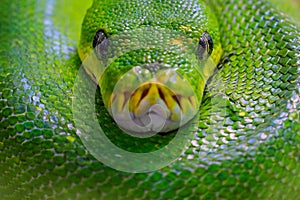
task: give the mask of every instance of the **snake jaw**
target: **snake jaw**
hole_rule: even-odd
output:
[[[178,129],[180,126],[185,124],[195,116],[197,112],[197,104],[195,96],[187,96],[177,93],[177,94],[159,82],[148,82],[141,85],[133,92],[112,93],[110,105],[114,118],[122,129],[133,132],[143,133],[148,133],[169,132]]]

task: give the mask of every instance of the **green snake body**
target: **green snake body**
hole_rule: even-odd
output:
[[[220,41],[223,51],[217,73],[208,80],[199,111],[199,121],[196,131],[189,133],[192,142],[179,159],[168,166],[153,172],[145,173],[128,173],[115,170],[101,163],[92,156],[82,143],[72,115],[72,99],[76,98],[73,89],[74,83],[81,64],[76,48],[81,27],[80,23],[85,11],[81,3],[62,1],[3,1],[1,5],[0,38],[0,82],[1,94],[0,151],[0,199],[168,199],[298,199],[300,187],[299,177],[300,173],[300,96],[299,74],[300,64],[300,40],[299,25],[288,16],[283,14],[270,2],[261,0],[254,1],[238,0],[214,0],[206,2],[218,20]],[[157,135],[153,138],[138,140],[121,134],[106,110],[99,91],[95,98],[98,121],[103,124],[103,130],[115,133],[107,136],[113,141],[129,151],[141,152],[155,149],[163,145],[175,135]],[[115,14],[108,20],[113,24]],[[158,11],[163,3],[156,3]],[[68,8],[68,4],[74,6],[73,10]],[[186,1],[187,5],[194,2]]]

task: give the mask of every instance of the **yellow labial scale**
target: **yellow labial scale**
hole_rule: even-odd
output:
[[[180,107],[177,105],[176,105],[173,110],[174,112],[171,113],[171,115],[170,119],[174,121],[178,121],[180,119],[180,115],[181,111],[180,113]]]
[[[130,101],[130,105],[129,109],[132,110],[133,110],[138,107],[138,105],[141,99],[143,91],[147,88],[145,88],[141,90],[137,90],[134,94],[133,96],[132,94]]]
[[[162,87],[161,88],[162,92],[164,95],[165,102],[170,110],[174,110],[173,109],[176,105],[177,103],[176,102],[170,93],[170,90],[166,89],[168,88]]]
[[[159,97],[159,93],[158,89],[155,84],[150,83],[149,85],[150,85],[149,91],[147,95],[147,96],[149,100],[149,104],[152,105],[156,103],[156,101]]]

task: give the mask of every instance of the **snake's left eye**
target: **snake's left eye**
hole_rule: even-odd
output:
[[[108,44],[107,37],[104,31],[104,30],[99,29],[96,33],[93,40],[93,48],[98,58],[98,59],[102,60],[107,58],[108,50]]]
[[[201,60],[207,59],[211,54],[213,50],[213,41],[209,33],[205,32],[200,36],[197,52],[197,57]]]

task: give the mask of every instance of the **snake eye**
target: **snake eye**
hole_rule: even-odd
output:
[[[105,60],[107,58],[108,50],[108,44],[107,37],[104,31],[102,30],[98,30],[95,35],[93,41],[93,48],[99,60]]]
[[[211,54],[213,50],[213,41],[209,33],[205,32],[201,35],[199,42],[198,48],[197,51],[197,55],[200,60],[203,60],[209,57]]]

